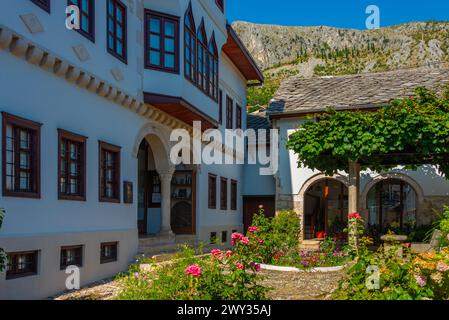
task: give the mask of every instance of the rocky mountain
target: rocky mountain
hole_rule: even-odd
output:
[[[449,65],[449,22],[415,22],[372,30],[364,30],[344,29],[328,27],[291,27],[272,25],[262,25],[243,22],[234,22],[233,27],[265,73],[267,80],[263,87],[254,88],[250,90],[249,99],[249,105],[266,105],[283,79],[290,76],[310,77],[317,76],[351,74],[370,72],[376,72],[427,65],[436,66]]]

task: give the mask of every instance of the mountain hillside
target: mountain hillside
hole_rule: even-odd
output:
[[[290,27],[271,25],[261,25],[244,22],[234,22],[233,27],[259,65],[264,71],[266,78],[266,84],[262,87],[257,87],[250,89],[248,103],[252,106],[267,104],[279,86],[280,82],[287,77],[296,76],[307,78],[317,76],[351,74],[371,72],[377,72],[428,65],[437,66],[449,64],[449,22],[415,22],[372,30],[365,30],[343,29],[328,27]]]

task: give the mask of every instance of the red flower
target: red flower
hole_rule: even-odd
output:
[[[227,258],[231,257],[233,255],[232,251],[228,250],[225,255]]]
[[[262,239],[258,239],[258,243],[261,245],[263,245],[265,241]]]
[[[348,218],[351,219],[362,220],[362,218],[360,214],[358,213],[352,213],[348,215]]]

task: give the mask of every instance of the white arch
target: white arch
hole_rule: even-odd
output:
[[[403,173],[395,172],[390,172],[388,173],[383,173],[376,176],[371,179],[366,185],[363,191],[360,196],[361,206],[365,210],[367,210],[367,199],[369,191],[378,183],[382,181],[387,181],[385,180],[393,179],[400,180],[405,182],[411,186],[415,192],[417,197],[417,208],[424,202],[424,193],[421,187],[414,179]]]
[[[320,173],[311,177],[305,182],[301,188],[300,192],[298,193],[299,199],[303,201],[304,197],[306,193],[312,185],[322,180],[328,179],[335,180],[336,180],[342,183],[347,187],[349,186],[349,182],[348,177],[345,176],[340,174],[337,174],[333,176],[328,176],[322,173]]]
[[[152,149],[155,162],[156,170],[159,174],[173,172],[175,166],[171,163],[170,158],[170,146],[171,146],[168,132],[164,128],[157,124],[153,123],[148,123],[141,128],[137,134],[133,149],[133,157],[137,158],[140,145],[144,138],[146,140]]]

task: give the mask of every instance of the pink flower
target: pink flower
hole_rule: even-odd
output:
[[[242,234],[238,233],[233,233],[231,237],[232,241],[232,246],[235,246],[237,242],[241,240],[241,239],[245,237]]]
[[[211,251],[211,255],[216,258],[219,258],[220,257],[222,253],[221,250],[218,249],[214,249]]]
[[[263,209],[264,207],[261,203],[259,206],[259,209]]]
[[[261,265],[257,263],[254,262],[250,264],[252,265],[252,266],[256,272],[259,272],[261,269]]]
[[[449,233],[447,236],[447,240],[449,241]]]
[[[436,265],[436,270],[442,272],[444,272],[449,271],[449,267],[446,263],[442,262],[438,262],[437,267]]]
[[[262,239],[258,239],[258,243],[262,245],[264,244],[264,240]]]
[[[415,275],[415,279],[417,283],[420,287],[422,287],[426,286],[427,282],[425,278],[421,275]]]
[[[230,257],[233,255],[232,251],[228,250],[225,255],[225,256],[229,258]]]
[[[241,241],[244,245],[248,245],[250,242],[249,238],[245,237],[243,237],[242,236]]]
[[[249,227],[248,230],[248,232],[256,232],[260,230],[258,227]]]
[[[187,275],[191,275],[193,277],[200,277],[202,273],[201,267],[195,264],[193,264],[186,268],[185,272]]]
[[[351,219],[362,220],[362,218],[360,214],[358,213],[352,213],[348,215],[348,218]]]
[[[237,269],[244,270],[244,267],[242,263],[238,262],[236,262],[235,265]]]

